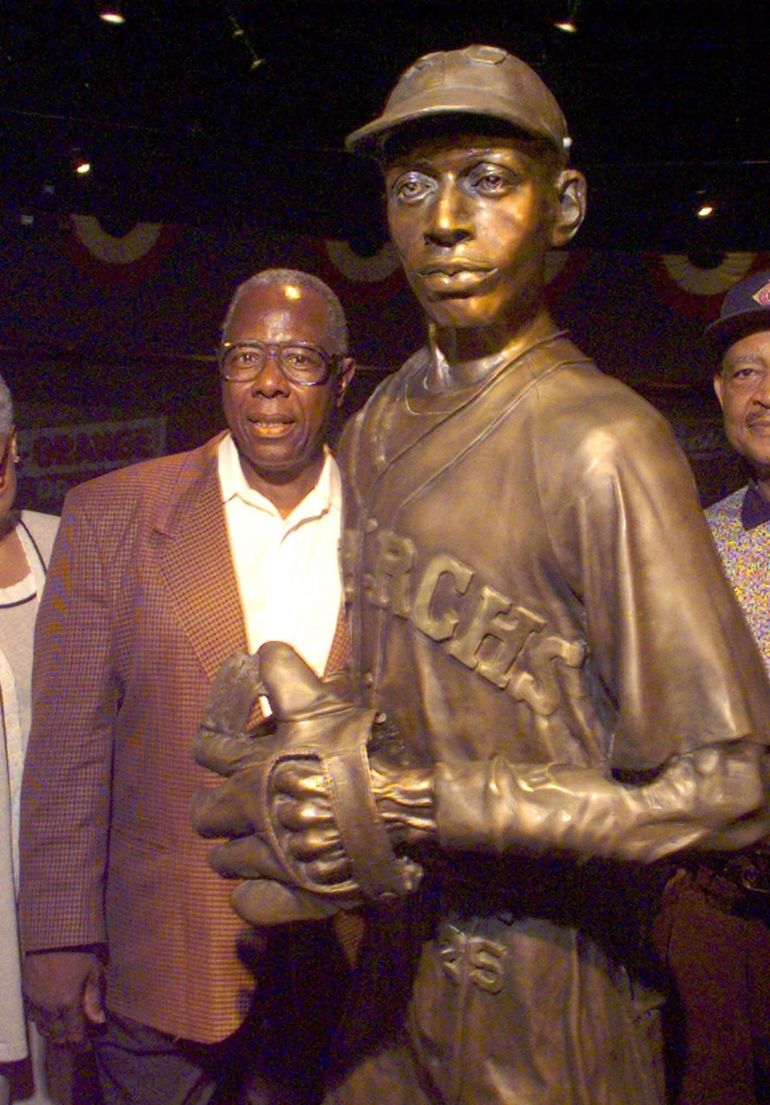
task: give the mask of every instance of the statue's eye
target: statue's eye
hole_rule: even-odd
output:
[[[493,196],[506,194],[517,184],[517,178],[513,173],[499,166],[486,165],[477,166],[470,174],[467,179],[468,186],[481,194]]]
[[[403,203],[417,203],[436,188],[435,182],[427,175],[413,171],[400,175],[393,184],[391,191],[394,198]]]

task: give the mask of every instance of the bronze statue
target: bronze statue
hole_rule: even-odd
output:
[[[384,171],[390,233],[428,323],[428,343],[382,386],[346,429],[339,457],[350,490],[344,556],[354,644],[355,699],[317,679],[285,644],[265,644],[256,658],[236,658],[225,672],[196,743],[197,757],[230,779],[199,797],[193,817],[200,832],[233,838],[211,851],[216,870],[245,878],[233,895],[238,912],[257,925],[310,917],[364,902],[369,926],[360,958],[358,1004],[346,1015],[329,1103],[652,1105],[660,1098],[639,1004],[636,893],[651,862],[688,847],[739,849],[769,832],[763,764],[770,717],[770,690],[758,655],[718,564],[687,465],[664,419],[625,386],[603,374],[559,331],[543,305],[544,255],[571,240],[585,215],[585,180],[568,162],[569,139],[563,112],[538,76],[524,62],[493,46],[472,46],[422,57],[400,77],[380,117],[348,137],[349,148],[376,156]],[[256,690],[268,691],[278,729],[268,744],[242,732]]]

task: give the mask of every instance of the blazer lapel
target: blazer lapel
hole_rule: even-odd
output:
[[[159,523],[154,536],[158,547],[158,563],[181,622],[208,677],[212,679],[223,660],[237,650],[245,650],[247,646],[242,607],[229,544],[218,476],[215,448],[203,447],[200,472],[193,471],[172,507],[168,522]]]

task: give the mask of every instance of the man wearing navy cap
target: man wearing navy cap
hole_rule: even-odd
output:
[[[681,869],[667,890],[655,925],[656,941],[666,959],[677,993],[681,1022],[672,1021],[680,1057],[676,1105],[755,1105],[770,1102],[770,930],[767,925],[770,884],[770,854],[761,847],[736,855],[711,856],[709,863]],[[769,670],[770,666],[770,301],[770,271],[756,272],[734,286],[725,296],[719,317],[705,332],[719,365],[713,380],[729,442],[745,462],[750,478],[747,485],[707,509],[706,515],[727,572]]]
[[[730,444],[745,461],[750,477],[749,485],[709,508],[707,516],[729,576],[759,645],[766,665],[770,669],[770,517],[770,270],[753,274],[733,287],[725,297],[719,319],[708,328],[707,333],[720,358],[720,367],[714,378],[714,385],[723,413],[725,431]]]
[[[335,1105],[648,1105],[660,1101],[641,1015],[635,897],[648,863],[690,845],[733,848],[763,835],[768,825],[762,765],[770,728],[770,693],[758,654],[719,565],[687,465],[665,420],[624,385],[604,375],[558,330],[543,301],[545,253],[570,241],[584,219],[585,180],[568,162],[570,140],[563,113],[550,91],[524,62],[491,45],[420,57],[399,79],[380,117],[348,137],[348,148],[375,156],[384,172],[390,233],[427,323],[427,343],[378,390],[345,432],[340,455],[350,491],[344,554],[354,640],[354,700],[326,687],[278,642],[259,649],[259,675],[245,658],[227,675],[196,742],[199,760],[230,778],[200,797],[193,817],[203,834],[231,837],[211,853],[216,869],[243,878],[232,899],[241,914],[258,925],[317,915],[363,899],[369,919],[338,1077],[328,1096]],[[238,737],[237,709],[222,709],[231,677],[234,703],[252,680],[270,696],[278,734],[272,745]]]

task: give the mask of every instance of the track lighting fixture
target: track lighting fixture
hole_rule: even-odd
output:
[[[249,71],[254,71],[263,64],[264,58],[260,57],[255,50],[247,33],[229,6],[225,6],[225,13],[230,26],[232,38],[241,42],[244,49],[249,60]]]

